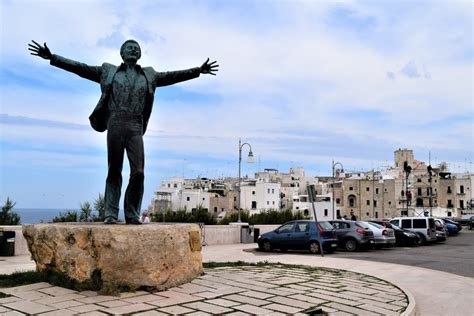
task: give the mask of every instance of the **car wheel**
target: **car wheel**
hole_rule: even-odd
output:
[[[320,252],[320,246],[319,242],[315,241],[311,241],[313,242],[310,242],[309,247],[309,252],[313,254],[316,254]]]
[[[426,240],[425,236],[424,235],[420,233],[419,236],[420,238],[419,245],[425,245],[427,241]]]
[[[270,242],[271,241],[265,240],[262,243],[262,247],[260,248],[264,251],[271,251],[273,247],[272,246]]]
[[[356,250],[357,250],[357,242],[353,239],[348,239],[347,241],[346,239],[344,246],[346,250],[352,252]]]

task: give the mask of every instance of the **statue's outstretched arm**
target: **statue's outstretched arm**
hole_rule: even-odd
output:
[[[52,53],[45,42],[43,47],[35,41],[31,40],[33,44],[28,44],[31,55],[38,56],[44,59],[50,60],[50,64],[57,67],[67,71],[72,72],[84,78],[100,83],[100,80],[102,72],[102,67],[98,66],[92,66],[72,60],[63,57]]]

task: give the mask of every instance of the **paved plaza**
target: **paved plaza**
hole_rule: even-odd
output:
[[[40,283],[14,288],[5,288],[0,291],[12,296],[0,298],[0,315],[42,314],[47,315],[105,315],[109,314],[138,315],[156,315],[185,314],[194,315],[227,314],[239,315],[260,314],[278,315],[287,314],[303,314],[318,306],[331,315],[470,315],[474,309],[472,298],[474,291],[474,279],[440,271],[405,265],[376,262],[298,253],[265,253],[254,251],[255,244],[234,244],[202,247],[203,262],[245,262],[254,265],[240,266],[231,265],[206,269],[206,274],[185,285],[162,292],[154,293],[143,292],[123,293],[119,296],[104,296],[92,291],[78,292],[44,283]],[[0,257],[0,274],[7,274],[17,271],[34,270],[35,264],[28,256]],[[266,262],[273,264],[263,266],[259,263]]]
[[[304,314],[319,308],[334,315],[400,315],[408,306],[408,299],[404,292],[390,283],[364,274],[325,268],[304,268],[277,264],[277,265],[232,266],[206,269],[204,275],[184,285],[161,292],[151,293],[141,291],[124,293],[119,296],[105,296],[91,291],[79,292],[51,285],[47,283],[40,283],[4,289],[0,291],[11,296],[0,299],[0,312],[4,315],[38,314],[43,315],[107,315],[111,314],[158,315],[180,314],[193,315],[227,314],[232,315],[266,314],[271,315]]]

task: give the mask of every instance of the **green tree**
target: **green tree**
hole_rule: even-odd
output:
[[[92,220],[95,222],[103,222],[105,219],[105,199],[103,194],[99,193],[98,197],[94,200],[93,205],[94,211],[95,213]]]
[[[2,207],[2,209],[0,213],[0,225],[19,225],[20,223],[20,217],[17,213],[12,211],[16,204],[16,202],[14,202],[7,197],[7,199]]]
[[[93,217],[92,218],[92,213],[93,211],[91,207],[91,204],[87,201],[82,203],[81,203],[80,207],[79,220],[81,222],[91,222]]]
[[[74,210],[72,211],[70,211],[60,212],[59,215],[53,218],[53,223],[62,222],[77,222],[78,220],[78,212]]]

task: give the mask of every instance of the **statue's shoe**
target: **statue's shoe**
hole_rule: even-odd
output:
[[[136,219],[130,219],[132,220],[127,220],[126,224],[135,225],[140,225],[143,223],[140,220]]]
[[[110,217],[108,217],[104,220],[104,224],[116,224],[117,222],[116,220]]]

